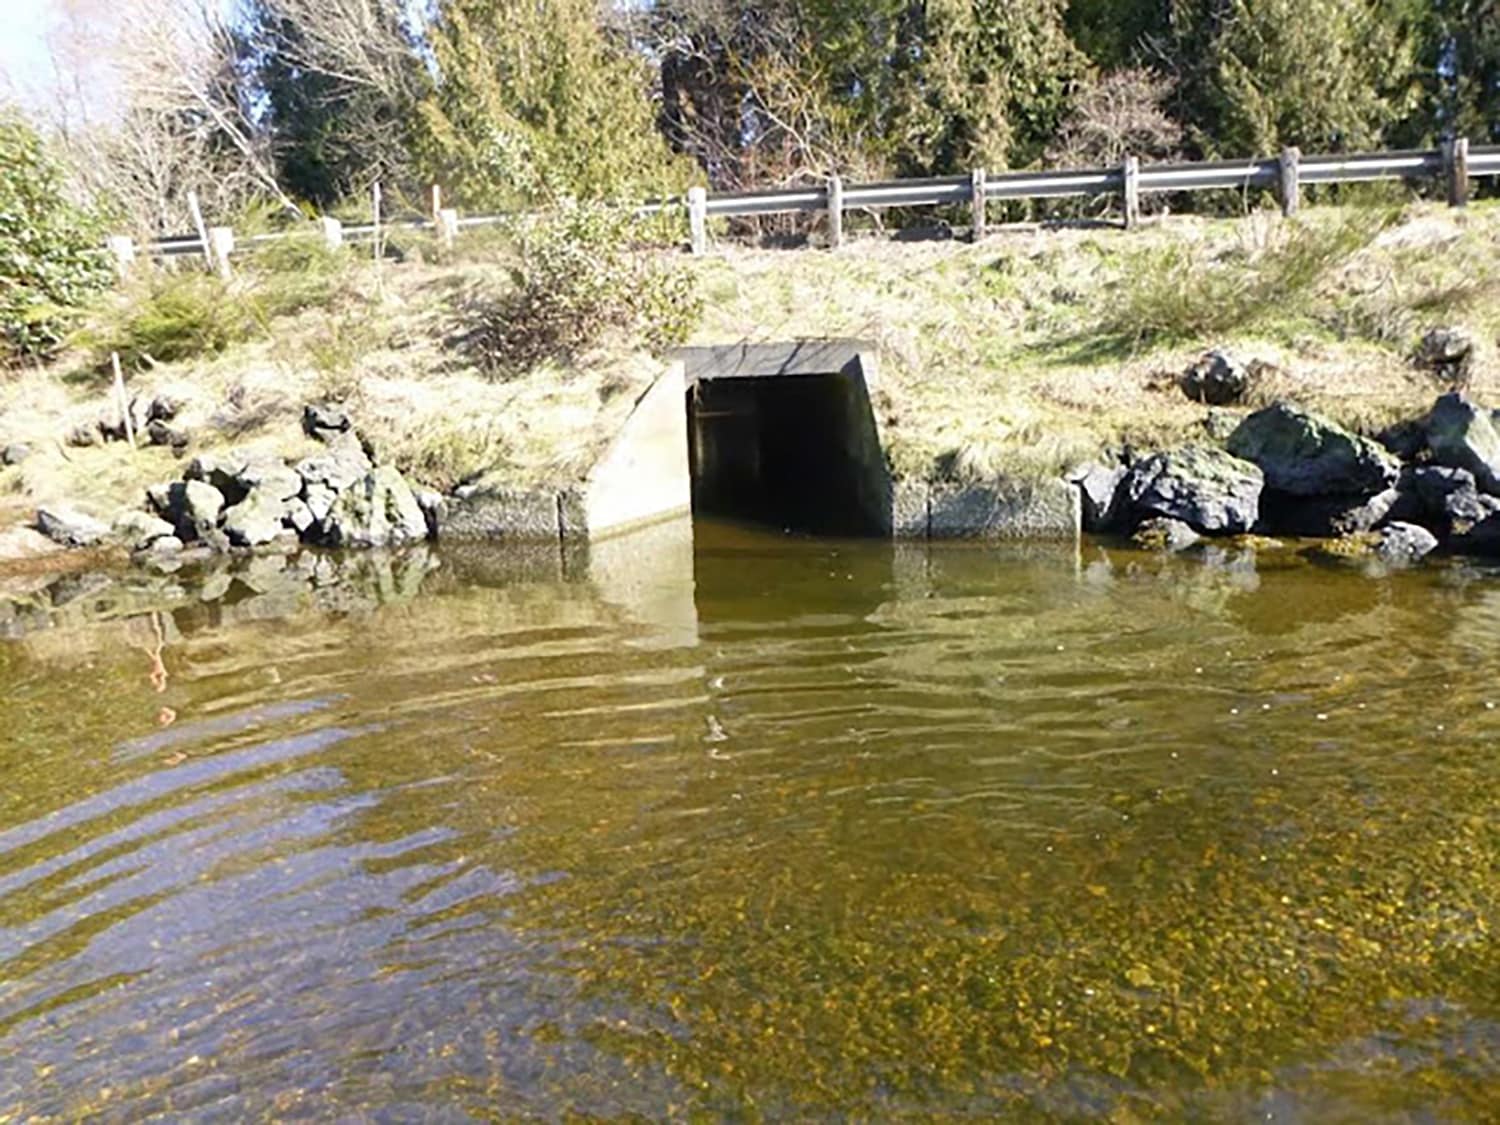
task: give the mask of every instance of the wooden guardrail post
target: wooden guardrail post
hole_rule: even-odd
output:
[[[1286,217],[1293,217],[1298,213],[1300,205],[1300,149],[1294,146],[1289,146],[1283,149],[1278,162],[1279,179],[1278,184],[1278,192],[1282,213]]]
[[[205,261],[210,269],[214,268],[214,259],[207,229],[205,224],[196,190],[188,190],[187,195],[187,203],[199,237]]]
[[[230,227],[214,227],[209,229],[208,233],[212,259],[216,271],[222,279],[227,280],[231,277],[230,257],[235,245],[234,233]]]
[[[843,244],[843,188],[841,176],[834,174],[829,177],[827,184],[827,205],[829,220],[829,239],[832,247],[837,248]]]
[[[325,216],[320,219],[321,232],[325,244],[328,248],[336,250],[342,245],[343,239],[342,223],[338,219]]]
[[[972,240],[977,243],[983,240],[986,234],[987,221],[986,176],[984,168],[973,168],[971,172],[971,206]]]
[[[1124,218],[1126,229],[1133,229],[1138,226],[1140,218],[1139,183],[1139,158],[1133,155],[1127,155],[1123,163],[1122,176],[1124,211]]]
[[[378,263],[383,254],[381,222],[382,216],[382,192],[379,180],[372,182],[371,193],[373,258]]]
[[[437,231],[442,248],[449,251],[453,248],[458,231],[458,214],[456,209],[450,208],[440,208],[436,214]]]
[[[136,249],[132,238],[124,235],[114,235],[107,239],[108,249],[114,259],[117,273],[119,277],[123,278],[129,274],[136,260]]]
[[[688,204],[691,250],[694,255],[703,256],[707,250],[707,235],[706,190],[701,187],[691,187],[687,193]]]
[[[1444,170],[1447,188],[1447,197],[1449,205],[1455,207],[1466,207],[1469,196],[1468,153],[1469,143],[1465,136],[1444,140],[1442,147]]]

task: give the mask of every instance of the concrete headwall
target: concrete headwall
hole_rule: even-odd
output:
[[[843,499],[866,515],[860,524],[871,533],[901,539],[1078,540],[1081,530],[1080,496],[1075,486],[1063,480],[1005,481],[969,486],[940,482],[891,481],[877,415],[869,404],[876,374],[873,345],[852,339],[683,349],[639,400],[584,481],[559,481],[557,487],[530,490],[499,487],[473,488],[452,499],[440,526],[443,538],[574,542],[598,539],[691,513],[693,500],[693,470],[690,463],[687,388],[701,382],[764,380],[770,377],[832,377],[840,407],[829,412],[828,447],[838,450],[854,482]]]

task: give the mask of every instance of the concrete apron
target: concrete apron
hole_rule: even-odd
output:
[[[560,543],[598,541],[693,513],[695,472],[710,463],[722,472],[725,456],[703,454],[702,420],[693,417],[688,392],[701,384],[812,378],[839,380],[838,393],[844,405],[837,432],[824,439],[850,479],[842,496],[829,501],[858,509],[864,533],[898,539],[1079,540],[1082,503],[1076,486],[1064,480],[998,481],[984,487],[890,479],[878,417],[868,402],[876,387],[875,348],[859,340],[817,340],[788,343],[681,349],[639,401],[584,480],[553,489],[489,488],[452,503],[439,531],[443,539],[496,539]]]

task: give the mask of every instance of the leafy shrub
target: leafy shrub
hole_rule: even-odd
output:
[[[236,343],[265,335],[271,320],[310,309],[334,306],[347,278],[348,255],[311,236],[282,238],[255,249],[230,282],[200,271],[195,261],[180,271],[146,273],[126,285],[116,298],[94,311],[89,324],[76,335],[76,342],[92,349],[100,360],[117,351],[124,363],[171,362],[220,353]]]
[[[172,274],[152,274],[126,290],[119,299],[98,313],[91,324],[79,334],[78,341],[94,350],[101,358],[118,351],[123,363],[138,363],[144,359],[165,363],[223,351],[230,345],[254,337],[264,321],[254,303],[244,292],[208,273],[191,272]]]
[[[630,215],[615,208],[567,202],[553,212],[522,218],[515,229],[518,264],[512,272],[512,288],[499,302],[485,309],[472,339],[480,344],[486,364],[497,369],[523,370],[545,360],[570,361],[614,335],[658,353],[685,340],[702,314],[702,301],[691,276],[668,265],[655,255],[633,251],[628,242]]]
[[[74,309],[110,283],[111,270],[96,220],[64,198],[61,170],[48,155],[37,133],[15,114],[0,112],[0,361],[48,354],[61,343]]]

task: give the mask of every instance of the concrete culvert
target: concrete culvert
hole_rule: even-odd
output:
[[[804,533],[855,536],[888,536],[891,532],[891,485],[858,351],[846,343],[820,341],[795,344],[686,349],[688,428],[694,516],[750,521]]]

